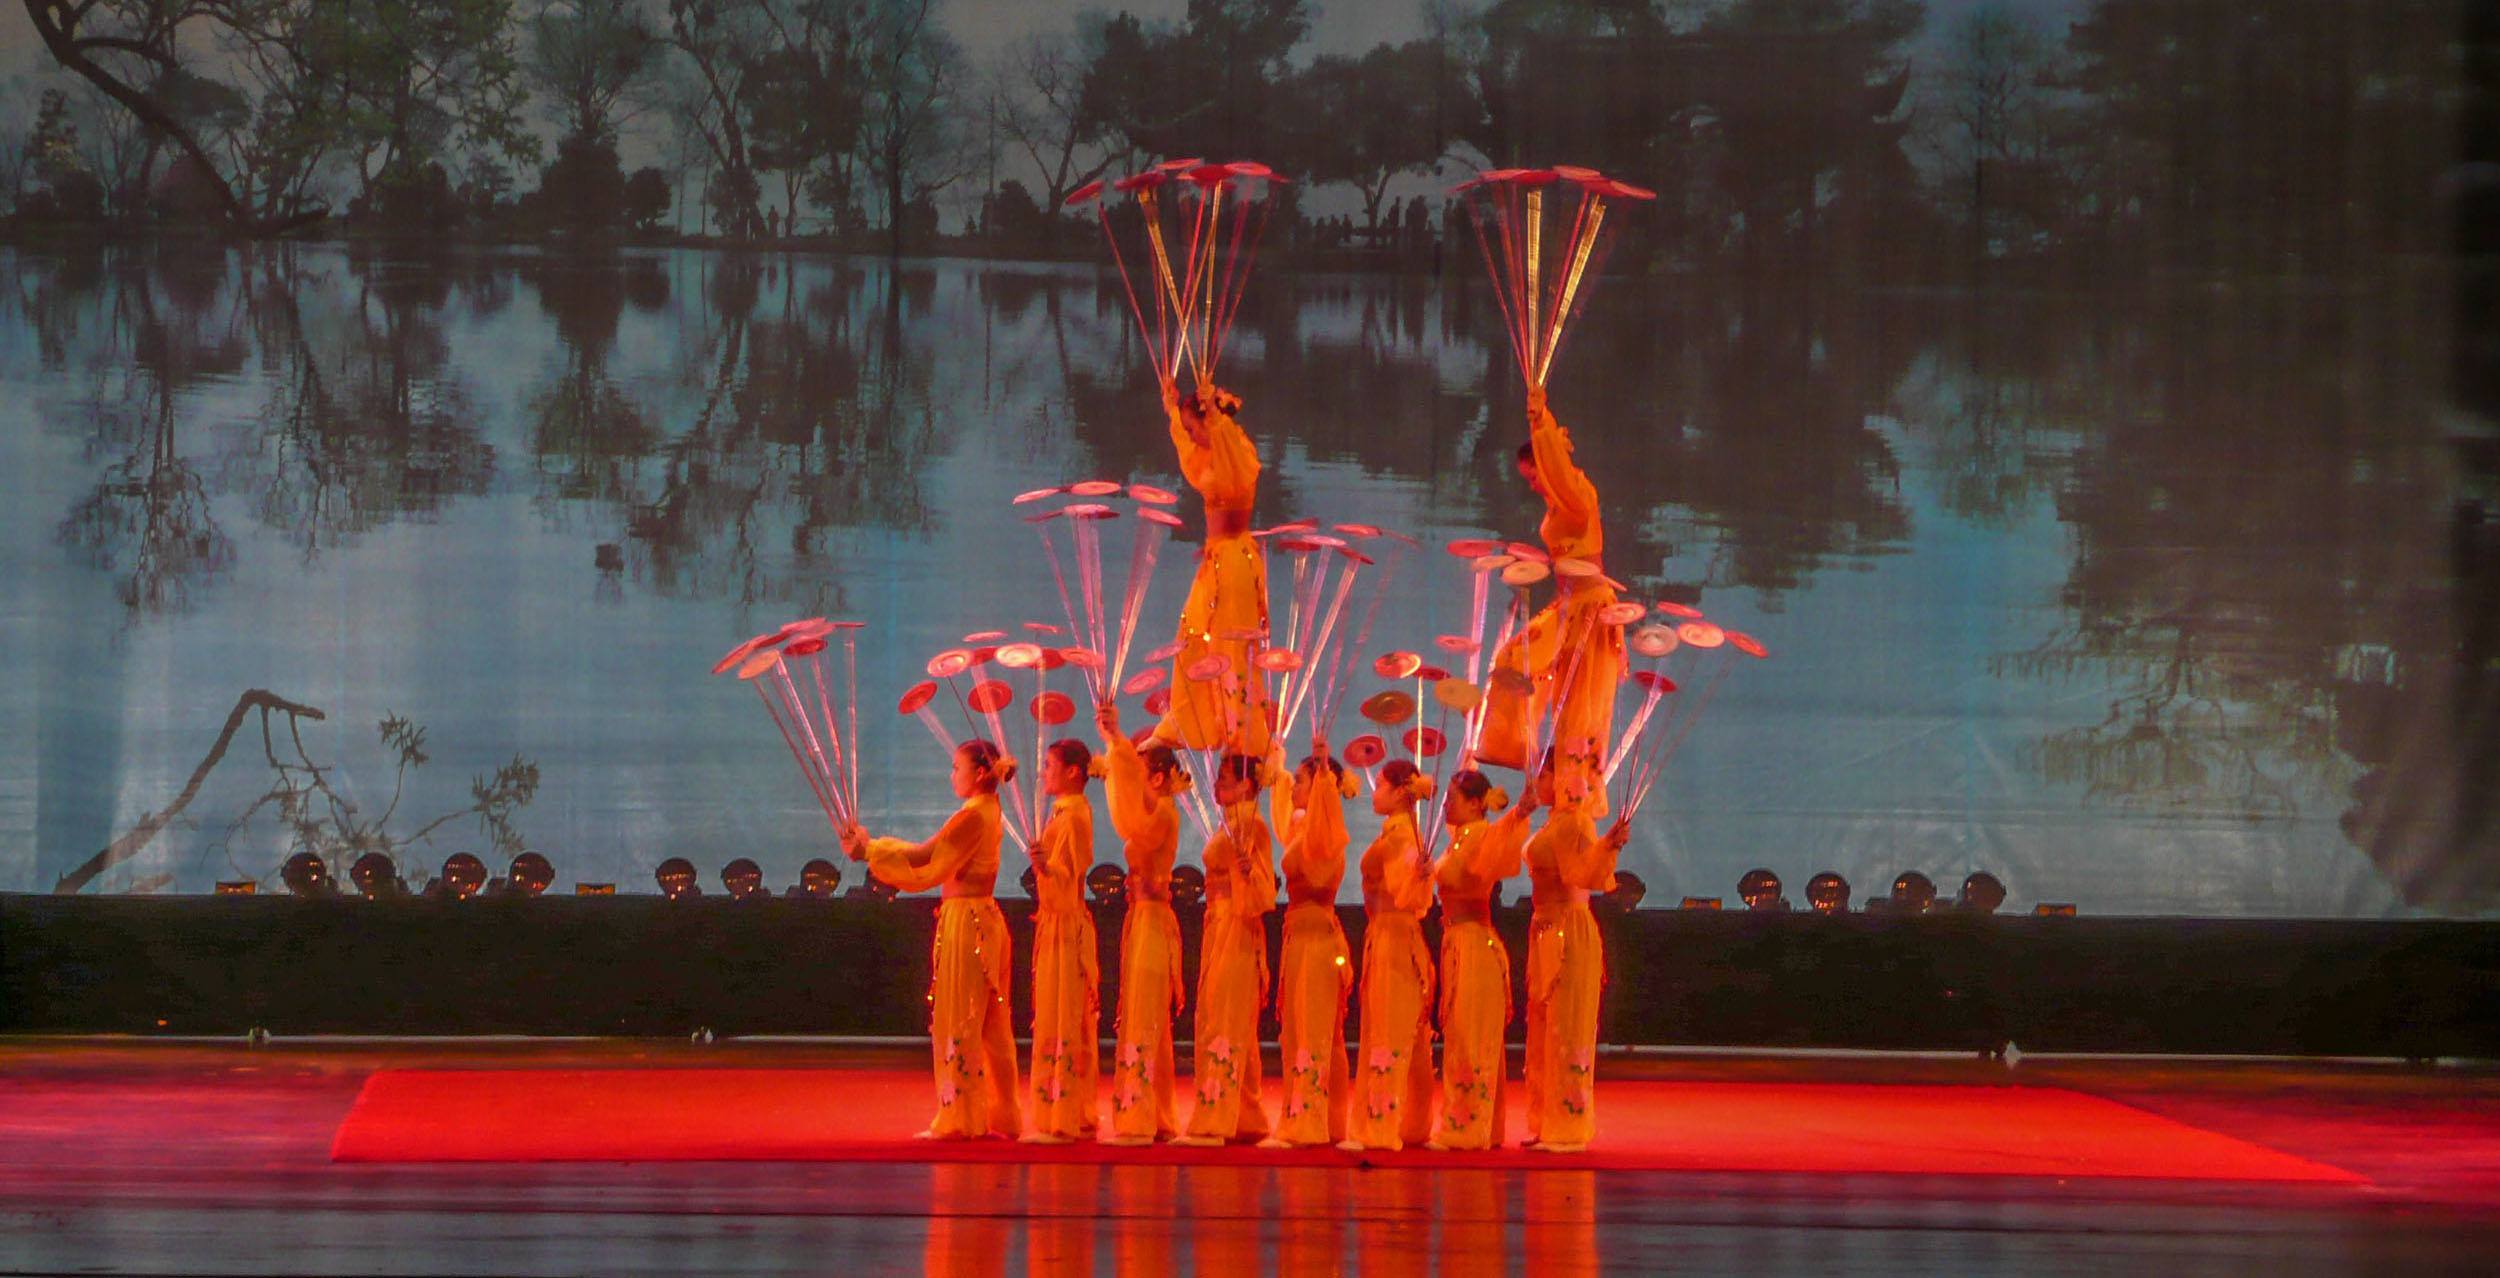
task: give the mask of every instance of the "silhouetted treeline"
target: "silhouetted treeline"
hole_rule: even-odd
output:
[[[1258,157],[1299,178],[1277,211],[1281,246],[1340,263],[1447,269],[1462,239],[1442,190],[1472,165],[1577,161],[1659,188],[1663,198],[1625,245],[1644,268],[1920,278],[2040,263],[2079,281],[2135,266],[2254,274],[2336,273],[2455,248],[2462,213],[2491,207],[2500,178],[2461,143],[2491,109],[2491,39],[2462,0],[2098,0],[2075,10],[1993,0],[1940,17],[1915,0],[1512,0],[1429,8],[1426,29],[1354,56],[1312,52],[1313,0],[1191,0],[1177,23],[1093,10],[1036,32],[976,66],[951,33],[987,16],[967,0],[207,0],[174,9],[146,0],[71,7],[26,3],[64,78],[0,107],[0,199],[16,225],[204,225],[263,236],[339,218],[375,230],[494,237],[696,236],[1049,256],[1091,252],[1087,228],[1060,205],[1082,183],[1169,154]]]

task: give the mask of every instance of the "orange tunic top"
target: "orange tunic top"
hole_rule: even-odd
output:
[[[1532,391],[1528,403],[1532,457],[1545,493],[1547,511],[1540,525],[1540,535],[1549,553],[1558,558],[1577,558],[1601,564],[1604,542],[1597,491],[1586,473],[1576,464],[1571,436],[1548,409],[1543,391]]]
[[[943,886],[944,897],[991,897],[999,868],[999,851],[1003,828],[998,800],[993,793],[970,796],[928,842],[925,859],[914,854],[914,844],[894,838],[871,838],[867,850],[868,865],[875,875],[904,893]]]
[[[1161,901],[1169,898],[1169,878],[1176,859],[1180,833],[1180,818],[1172,800],[1154,795],[1148,786],[1146,762],[1134,743],[1118,733],[1105,734],[1105,795],[1113,828],[1123,841],[1129,894],[1140,899]]]
[[[1274,787],[1277,829],[1283,832],[1285,851],[1280,867],[1289,904],[1333,905],[1346,868],[1346,852],[1349,840],[1343,813],[1343,796],[1332,774],[1324,770],[1312,779],[1309,808],[1293,810],[1289,784]]]

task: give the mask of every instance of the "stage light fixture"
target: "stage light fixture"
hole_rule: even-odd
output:
[[[1851,889],[1846,879],[1836,872],[1826,871],[1813,875],[1806,887],[1807,899],[1815,912],[1828,915],[1846,913],[1850,907]]]
[[[832,899],[841,883],[841,870],[830,861],[822,858],[816,858],[808,861],[801,869],[798,882],[790,887],[785,894],[789,899]]]
[[[1722,907],[1722,899],[1717,897],[1685,896],[1678,907],[1685,910],[1719,911]]]
[[[654,871],[655,882],[663,896],[670,900],[686,900],[699,898],[702,894],[693,865],[684,857],[669,857],[659,864]]]
[[[214,892],[220,896],[244,896],[255,895],[257,890],[257,882],[253,880],[222,880],[216,882]]]
[[[1616,887],[1607,895],[1615,907],[1627,912],[1637,908],[1646,895],[1646,883],[1638,874],[1628,871],[1619,871],[1616,876]]]
[[[1085,883],[1090,896],[1096,904],[1115,907],[1124,904],[1127,898],[1126,874],[1122,867],[1113,862],[1096,863],[1087,873]]]
[[[2035,905],[2034,917],[2059,917],[2070,918],[2077,916],[2077,906],[2072,903],[2062,903],[2042,902]]]
[[[1914,915],[1928,912],[1934,905],[1937,893],[1933,881],[1919,871],[1908,871],[1897,876],[1893,883],[1888,904],[1893,912],[1906,915]]]
[[[552,884],[554,875],[552,865],[547,858],[537,852],[523,852],[512,859],[509,865],[505,882],[505,894],[527,897],[540,897]]]
[[[760,867],[752,858],[741,857],[732,860],[722,869],[722,880],[730,899],[744,901],[763,900],[769,897]]]
[[[433,899],[466,900],[476,896],[486,885],[487,871],[484,862],[474,854],[464,852],[453,854],[444,861],[437,879],[426,894]]]
[[[281,879],[291,894],[299,898],[314,899],[337,897],[338,893],[325,860],[317,854],[307,851],[299,851],[288,858],[281,869]]]
[[[1783,884],[1776,873],[1766,868],[1757,868],[1744,875],[1738,884],[1738,896],[1752,912],[1786,912],[1790,907],[1783,894]]]
[[[349,876],[351,882],[365,899],[376,900],[399,898],[407,895],[390,858],[381,852],[368,852],[357,859],[350,867]]]
[[[1170,882],[1170,900],[1175,907],[1187,907],[1201,905],[1205,898],[1205,878],[1202,870],[1195,866],[1181,864],[1172,871]]]
[[[1961,911],[1980,914],[1993,914],[2002,906],[2007,894],[2004,885],[1993,875],[1983,870],[1967,876],[1960,889],[1956,905]]]
[[[613,896],[616,894],[616,885],[612,882],[577,882],[574,894],[578,897]]]

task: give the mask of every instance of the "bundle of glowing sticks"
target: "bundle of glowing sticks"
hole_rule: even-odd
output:
[[[1585,300],[1584,283],[1602,250],[1609,201],[1655,199],[1654,192],[1606,177],[1588,168],[1556,166],[1548,168],[1490,170],[1453,189],[1467,208],[1502,311],[1517,366],[1528,386],[1543,386],[1569,320]]]
[[[1098,663],[1088,671],[1094,699],[1105,700],[1122,679],[1161,548],[1182,521],[1168,509],[1178,502],[1176,493],[1146,485],[1093,480],[1027,491],[1014,498],[1012,504],[1022,507],[1068,497],[1076,500],[1025,516],[1043,543],[1069,632],[1097,654],[1109,654],[1108,666]],[[1116,614],[1108,610],[1100,525],[1121,514],[1105,500],[1122,497],[1134,503],[1126,574]],[[1053,531],[1063,523],[1069,528],[1070,552],[1065,556]],[[1072,593],[1069,586],[1071,556],[1078,588]]]
[[[965,634],[962,647],[945,649],[929,658],[924,667],[927,678],[909,688],[898,701],[897,713],[916,717],[939,746],[951,756],[959,741],[934,707],[941,689],[948,693],[968,736],[986,739],[1013,753],[1004,715],[1017,698],[1007,677],[983,673],[992,665],[1003,671],[1031,670],[1035,687],[1025,706],[1034,723],[1031,761],[1008,784],[1002,811],[1007,830],[1021,848],[1029,848],[1047,819],[1049,799],[1036,780],[1028,796],[1024,776],[1038,767],[1049,729],[1070,722],[1078,709],[1072,697],[1048,687],[1050,672],[1065,667],[1077,667],[1090,679],[1098,677],[1103,663],[1098,651],[1082,645],[1061,646],[1062,628],[1050,622],[1025,622],[1022,627],[1028,638],[1017,642],[1003,629]]]
[[[1662,619],[1639,626],[1626,639],[1629,654],[1648,663],[1631,674],[1629,681],[1642,690],[1642,701],[1604,761],[1603,776],[1608,785],[1624,775],[1622,813],[1628,819],[1645,803],[1672,757],[1690,735],[1740,653],[1750,659],[1767,659],[1767,649],[1752,636],[1711,623],[1696,609],[1671,601],[1655,605]],[[1680,688],[1706,665],[1701,692],[1688,703],[1680,694]],[[1678,698],[1663,716],[1657,713],[1669,694]],[[1628,602],[1612,606],[1647,611],[1640,603]]]
[[[1258,162],[1208,163],[1198,159],[1176,159],[1109,183],[1090,182],[1066,198],[1066,207],[1094,206],[1123,282],[1125,294],[1161,385],[1175,386],[1185,364],[1199,389],[1209,388],[1240,301],[1272,202],[1267,196],[1286,179]],[[1113,195],[1125,196],[1134,216],[1113,217]],[[1140,302],[1138,273],[1152,302]],[[1139,272],[1130,270],[1131,255],[1143,262]]]
[[[711,669],[715,675],[734,671],[738,679],[753,688],[781,735],[825,815],[838,832],[857,822],[859,781],[856,636],[863,622],[831,621],[820,617],[791,622],[777,629],[756,635],[732,648]],[[839,698],[834,696],[834,683],[825,676],[823,657],[831,637],[840,634],[844,659]],[[801,674],[793,676],[792,665],[801,666]]]

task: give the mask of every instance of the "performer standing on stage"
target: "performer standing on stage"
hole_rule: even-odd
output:
[[[1003,822],[995,791],[1015,774],[1015,762],[990,740],[971,740],[955,749],[950,781],[963,806],[925,843],[874,837],[856,823],[843,832],[842,844],[854,860],[865,860],[872,874],[903,892],[943,888],[932,955],[931,1028],[938,1110],[921,1139],[970,1139],[985,1136],[1015,1137],[1019,1130],[1017,1067],[1008,996],[1012,953],[1005,920],[993,897]]]
[[[1575,460],[1573,440],[1549,410],[1544,388],[1532,385],[1526,398],[1531,438],[1520,450],[1518,464],[1522,477],[1547,505],[1539,535],[1558,566],[1574,560],[1592,570],[1578,575],[1558,567],[1555,578],[1559,595],[1497,652],[1492,667],[1529,676],[1536,691],[1527,699],[1495,682],[1488,691],[1488,712],[1477,757],[1500,766],[1526,768],[1534,724],[1548,722],[1561,771],[1588,795],[1590,816],[1601,817],[1608,811],[1602,785],[1603,755],[1611,739],[1615,696],[1626,666],[1619,627],[1604,624],[1597,615],[1618,598],[1602,572],[1604,537],[1596,488]]]
[[[1588,905],[1590,893],[1613,891],[1615,862],[1630,833],[1622,819],[1601,837],[1588,815],[1584,796],[1557,790],[1555,763],[1549,753],[1534,782],[1536,800],[1550,808],[1545,824],[1526,844],[1525,857],[1534,896],[1528,960],[1526,1082],[1528,1097],[1526,1147],[1552,1152],[1580,1152],[1594,1135],[1594,1074],[1599,1005],[1605,970],[1602,940]]]
[[[1233,417],[1241,405],[1235,396],[1209,383],[1186,393],[1164,386],[1164,406],[1181,473],[1202,499],[1206,522],[1204,543],[1178,625],[1169,710],[1151,734],[1156,743],[1225,750],[1264,760],[1272,727],[1264,674],[1252,661],[1268,633],[1268,590],[1263,548],[1250,532],[1261,465],[1254,445]],[[1226,673],[1217,681],[1188,679],[1188,670],[1211,654],[1224,658]]]
[[[1032,845],[1037,901],[1033,965],[1033,1009],[1028,1142],[1054,1144],[1094,1138],[1097,1114],[1099,983],[1096,927],[1084,897],[1084,879],[1092,860],[1094,813],[1085,794],[1092,754],[1082,741],[1067,737],[1048,746],[1040,780],[1053,801],[1051,813]]]
[[[1257,811],[1262,761],[1247,755],[1230,753],[1220,763],[1215,794],[1223,812],[1223,826],[1211,837],[1204,854],[1207,895],[1193,1036],[1193,1076],[1196,1098],[1186,1133],[1174,1145],[1218,1145],[1232,1140],[1263,1138],[1270,1128],[1263,1108],[1259,1022],[1269,975],[1263,917],[1273,910],[1277,887],[1270,830]]]
[[[1509,806],[1508,796],[1480,772],[1469,768],[1453,775],[1445,819],[1455,834],[1435,869],[1443,910],[1441,1025],[1443,1038],[1442,1119],[1428,1148],[1482,1150],[1502,1144],[1504,1123],[1505,1030],[1511,1013],[1510,957],[1491,921],[1490,895],[1499,881],[1517,873],[1533,796],[1495,821],[1487,818]]]
[[[1407,759],[1394,759],[1382,768],[1375,783],[1373,810],[1382,817],[1381,832],[1361,857],[1360,875],[1366,911],[1359,1007],[1359,1038],[1349,1133],[1339,1148],[1395,1150],[1429,1140],[1434,1083],[1431,1049],[1434,966],[1419,925],[1433,904],[1433,868],[1421,851],[1414,808],[1434,793],[1434,782]]]
[[[1121,731],[1116,706],[1106,701],[1095,712],[1104,745],[1105,792],[1113,827],[1124,841],[1128,906],[1123,925],[1110,1126],[1103,1139],[1107,1145],[1142,1145],[1180,1133],[1173,1097],[1175,1063],[1172,1023],[1185,1004],[1180,929],[1170,902],[1170,879],[1178,847],[1180,820],[1173,797],[1191,783],[1171,749],[1160,745],[1141,751]]]
[[[1332,1144],[1346,1138],[1349,1085],[1344,1034],[1346,1006],[1354,981],[1348,944],[1337,914],[1336,896],[1344,874],[1348,837],[1343,814],[1345,771],[1327,751],[1325,736],[1314,736],[1312,754],[1276,793],[1276,827],[1286,848],[1281,863],[1288,901],[1278,973],[1277,1000],[1285,1097],[1277,1133],[1261,1145],[1270,1148]]]

